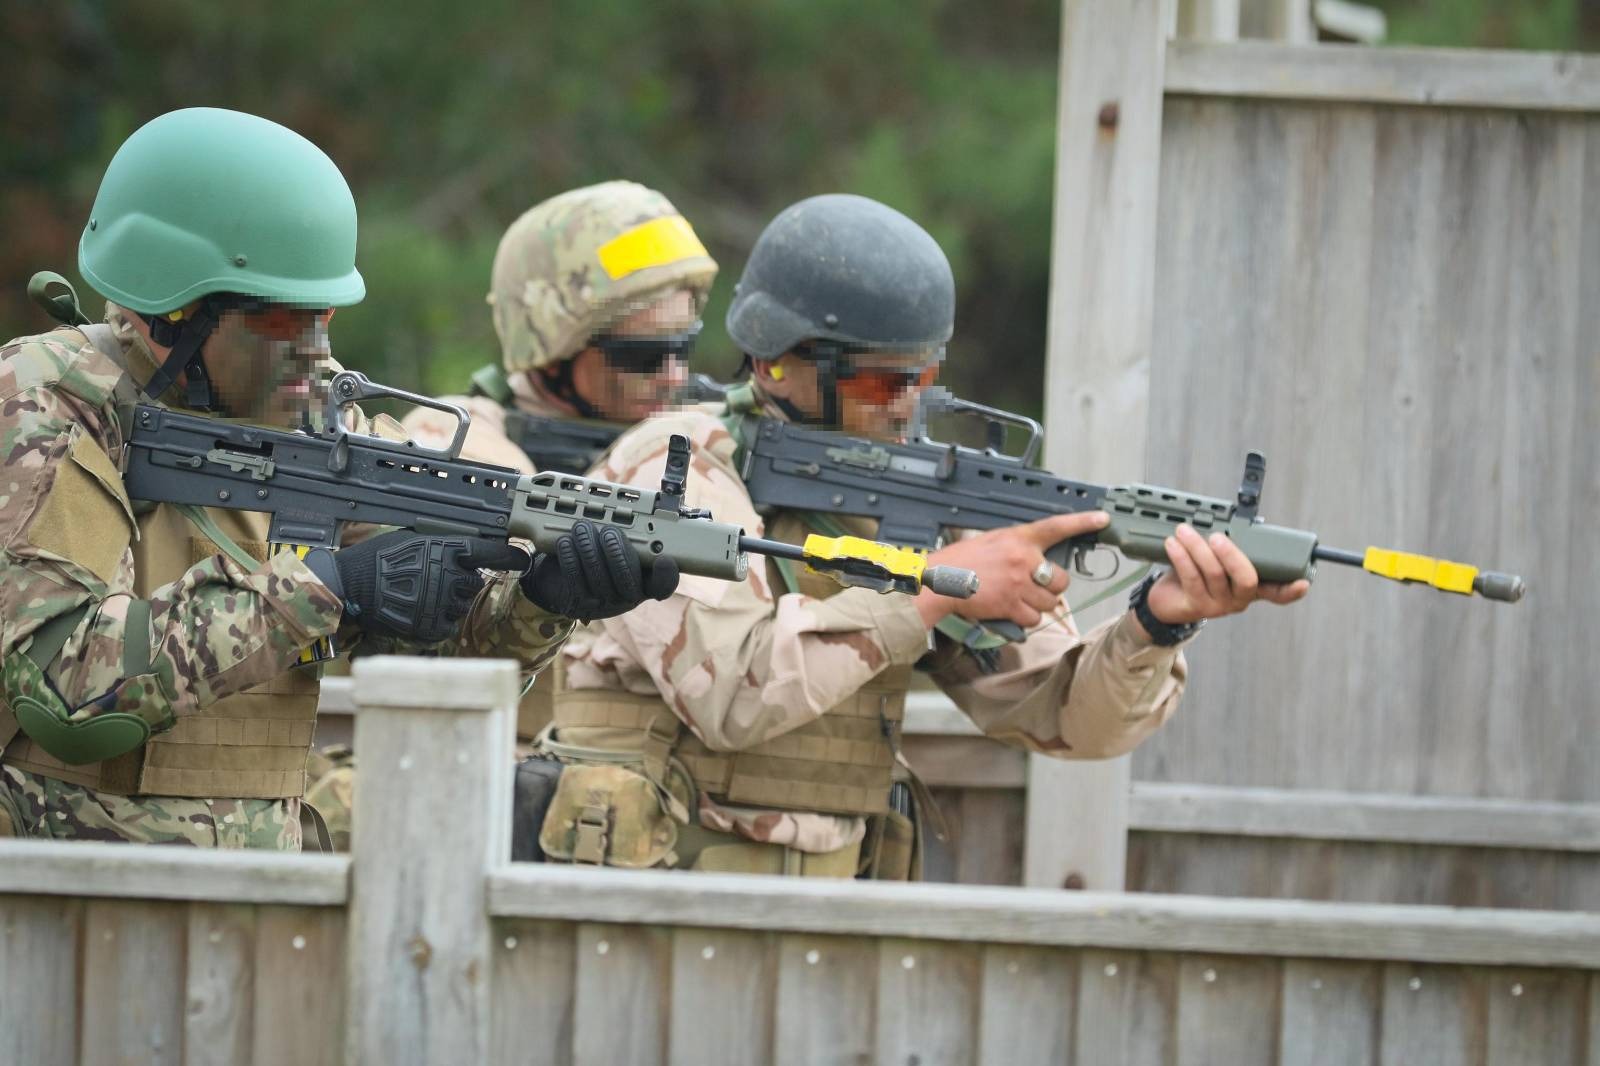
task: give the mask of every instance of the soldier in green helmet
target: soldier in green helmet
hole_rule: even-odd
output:
[[[108,301],[104,324],[88,324],[71,298],[52,301],[64,327],[0,346],[0,546],[0,834],[296,850],[320,674],[308,650],[333,637],[356,648],[514,657],[532,674],[550,660],[574,622],[545,607],[611,583],[607,573],[559,569],[559,590],[528,580],[529,552],[503,544],[390,530],[338,551],[267,544],[265,516],[251,512],[135,504],[120,479],[125,413],[138,399],[265,424],[300,425],[315,409],[320,375],[333,368],[327,330],[334,308],[359,302],[366,290],[355,265],[356,213],[350,190],[335,164],[313,143],[270,121],[222,109],[188,109],[158,117],[130,136],[108,167],[79,247],[80,273]],[[356,431],[400,435],[398,425],[357,415]],[[635,605],[603,599],[594,616]]]

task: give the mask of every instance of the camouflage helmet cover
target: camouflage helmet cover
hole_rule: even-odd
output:
[[[664,195],[636,183],[618,180],[576,189],[543,201],[523,214],[503,235],[494,260],[489,301],[507,372],[542,368],[578,354],[592,336],[653,300],[680,288],[689,290],[702,307],[718,268],[687,222]]]

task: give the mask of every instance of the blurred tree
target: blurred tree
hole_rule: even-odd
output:
[[[470,369],[498,354],[483,299],[495,244],[505,225],[538,200],[578,184],[625,176],[661,188],[687,213],[722,266],[696,368],[726,376],[737,363],[720,321],[745,253],[767,218],[796,198],[847,190],[881,198],[923,222],[950,253],[959,286],[957,334],[945,380],[972,397],[1038,414],[1047,295],[1058,13],[1055,0],[903,0],[889,5],[843,0],[476,0],[399,0],[385,5],[289,0],[249,7],[196,0],[0,0],[0,36],[9,41],[9,100],[0,118],[0,329],[6,337],[46,328],[22,288],[36,268],[73,269],[77,239],[106,161],[131,130],[161,112],[190,105],[232,106],[289,124],[325,148],[350,178],[362,217],[359,263],[369,282],[368,300],[338,314],[333,339],[340,359],[394,384],[438,392],[461,388]],[[1599,0],[1385,0],[1396,39],[1430,43],[1571,47],[1580,26],[1594,33]]]

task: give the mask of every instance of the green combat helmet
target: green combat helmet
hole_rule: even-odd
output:
[[[78,264],[84,279],[108,299],[144,316],[157,343],[172,346],[172,354],[143,390],[152,400],[166,391],[180,370],[187,370],[190,406],[211,407],[210,387],[199,352],[228,302],[219,294],[237,294],[278,303],[315,307],[348,306],[365,296],[365,285],[355,266],[357,219],[353,196],[339,169],[321,149],[297,133],[264,118],[222,109],[192,108],[161,115],[132,134],[110,161],[80,242]],[[198,299],[202,305],[187,317],[178,312]]]
[[[613,181],[569,191],[540,203],[523,214],[503,235],[494,261],[489,301],[501,345],[505,372],[514,373],[551,366],[578,355],[597,333],[661,296],[681,287],[690,290],[702,307],[718,268],[691,227],[665,196],[631,181]]]

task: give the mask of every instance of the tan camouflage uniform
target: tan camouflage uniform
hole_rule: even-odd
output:
[[[111,393],[123,372],[79,331],[65,328],[11,342],[0,350],[0,441],[6,468],[0,480],[0,661],[7,700],[27,684],[22,659],[34,633],[49,620],[87,607],[87,614],[43,674],[80,722],[108,712],[132,712],[150,724],[155,740],[184,721],[209,719],[217,702],[257,688],[263,712],[271,711],[276,694],[315,698],[315,675],[289,669],[305,646],[340,629],[339,600],[291,553],[280,553],[250,571],[223,554],[194,552],[171,576],[136,572],[134,551],[153,547],[141,534],[183,528],[186,521],[164,504],[136,518],[116,473],[123,446]],[[53,762],[16,729],[8,708],[0,711],[0,832],[55,837],[297,849],[300,845],[299,810],[304,768],[285,774],[299,782],[260,799],[110,793],[68,779],[92,780],[115,760],[41,774],[12,764]],[[493,578],[455,641],[429,652],[517,658],[533,671],[549,661],[571,628],[523,598],[513,578]],[[135,598],[151,602],[150,669],[137,677],[122,676],[126,618]],[[300,736],[269,712],[263,720],[220,718],[202,731],[260,731],[281,749],[301,743]],[[108,312],[130,369],[141,381],[156,365],[148,348],[114,312]],[[264,540],[265,516],[215,510],[206,512],[249,551],[251,531]],[[360,639],[352,628],[338,636],[349,647]]]
[[[932,645],[911,597],[848,588],[823,600],[782,590],[774,569],[752,565],[747,581],[735,584],[685,575],[675,596],[577,631],[562,656],[568,688],[620,690],[646,696],[659,694],[700,741],[715,751],[743,750],[815,720],[880,675],[925,660],[933,679],[986,734],[1010,745],[1061,758],[1102,758],[1128,752],[1167,720],[1178,704],[1187,673],[1180,651],[1145,642],[1125,616],[1081,635],[1064,612],[1033,630],[1024,643],[1002,648],[998,673],[986,674],[942,636]],[[595,476],[634,484],[651,485],[661,476],[669,434],[687,433],[695,449],[685,502],[758,535],[781,523],[758,517],[734,466],[735,441],[717,417],[704,409],[652,417],[628,432],[615,445]],[[700,793],[696,813],[701,827],[817,855],[854,845],[866,831],[863,817],[728,806]],[[597,727],[558,729],[557,740],[586,748],[638,750],[639,734]]]
[[[444,401],[464,407],[472,417],[462,456],[532,474],[538,465],[507,433],[508,406],[530,415],[576,421],[582,417],[572,408],[534,385],[530,372],[578,355],[596,332],[674,290],[688,288],[702,305],[718,268],[667,197],[630,181],[613,181],[568,191],[528,209],[504,234],[497,251],[488,299],[502,348],[503,381],[511,396],[508,404],[484,394],[445,396]],[[349,752],[327,753],[332,763],[314,775],[306,798],[325,816],[337,847],[348,840],[349,811],[353,800],[356,760]],[[520,754],[527,755],[530,741],[551,720],[551,678],[545,674],[520,701],[517,727]],[[404,434],[426,448],[443,449],[451,443],[457,428],[453,416],[418,406],[402,419]],[[653,243],[624,265],[602,251],[635,234]]]

